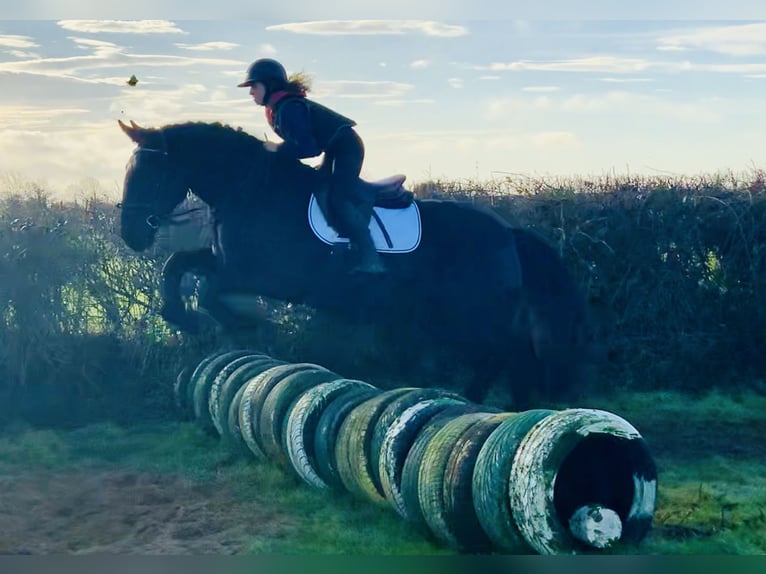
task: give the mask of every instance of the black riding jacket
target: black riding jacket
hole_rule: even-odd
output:
[[[342,115],[327,107],[301,95],[278,92],[272,95],[266,109],[266,116],[273,130],[285,141],[279,148],[279,152],[288,154],[300,159],[316,156],[330,148],[336,135],[343,129],[355,126],[355,121]]]

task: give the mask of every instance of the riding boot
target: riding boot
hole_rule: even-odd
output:
[[[358,262],[351,272],[374,274],[386,273],[387,269],[376,249],[369,230],[369,223],[372,209],[364,210],[362,206],[358,207],[350,202],[343,202],[338,208],[338,214],[342,220],[344,230],[350,241],[352,249],[358,253]],[[367,215],[365,211],[370,211]]]

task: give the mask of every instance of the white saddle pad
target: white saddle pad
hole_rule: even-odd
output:
[[[379,252],[396,253],[406,253],[414,251],[419,245],[421,237],[421,222],[417,204],[413,202],[405,209],[391,209],[376,207],[374,209],[383,227],[378,222],[375,217],[371,218],[369,227],[374,244]],[[329,245],[348,243],[348,238],[342,237],[328,224],[313,194],[309,204],[308,214],[309,224],[312,230],[319,239]]]

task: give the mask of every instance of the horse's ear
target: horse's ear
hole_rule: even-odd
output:
[[[131,138],[136,144],[141,145],[146,137],[146,130],[140,127],[131,120],[131,126],[129,126],[123,122],[118,118],[118,123],[123,132]]]

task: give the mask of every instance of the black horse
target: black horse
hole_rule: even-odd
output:
[[[119,123],[123,130],[137,145],[126,169],[121,213],[121,237],[132,250],[143,251],[152,245],[158,228],[191,191],[209,206],[214,214],[216,231],[212,249],[171,257],[165,269],[170,273],[191,267],[208,276],[207,309],[224,324],[242,317],[234,306],[223,304],[233,294],[258,295],[327,310],[351,320],[383,324],[396,334],[423,345],[441,348],[470,365],[477,375],[463,393],[471,400],[483,401],[491,382],[505,371],[517,406],[523,406],[532,389],[555,397],[570,386],[575,367],[590,353],[584,342],[587,326],[586,301],[555,251],[532,232],[514,228],[493,212],[467,203],[445,200],[415,200],[422,226],[418,247],[406,253],[382,253],[388,272],[383,277],[349,273],[349,250],[320,240],[310,228],[307,215],[312,193],[321,191],[325,183],[321,171],[265,149],[262,141],[241,130],[217,123],[190,122],[150,129]],[[375,193],[374,185],[360,180],[359,194]],[[176,304],[177,324],[188,319]],[[398,198],[411,199],[411,193],[399,191]]]

